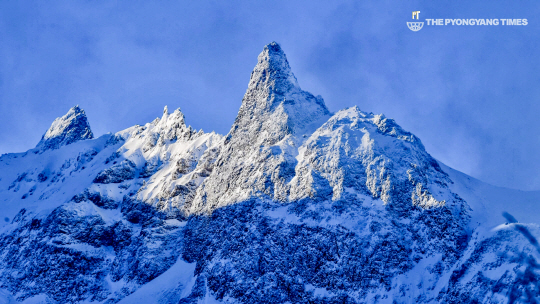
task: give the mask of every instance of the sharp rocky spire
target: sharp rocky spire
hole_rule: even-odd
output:
[[[64,116],[55,119],[50,127],[42,137],[36,148],[38,151],[42,151],[61,148],[59,147],[71,144],[80,140],[91,139],[94,137],[85,113],[77,104],[69,110]]]
[[[227,138],[233,137],[237,133],[242,133],[243,141],[251,142],[251,144],[260,143],[272,144],[282,139],[288,134],[301,132],[308,125],[324,116],[328,116],[329,112],[320,96],[316,97],[300,88],[298,82],[291,69],[285,54],[279,44],[272,42],[264,47],[263,51],[259,54],[257,63],[251,74],[250,81],[237,117]],[[256,130],[262,131],[266,130],[267,137],[258,135],[252,137],[245,133],[255,134],[249,130]]]
[[[265,46],[263,50],[258,57],[258,62],[253,71],[251,77],[249,84],[248,91],[257,91],[262,90],[269,94],[279,94],[281,95],[295,89],[300,89],[296,78],[292,72],[285,54],[281,48],[275,41]]]

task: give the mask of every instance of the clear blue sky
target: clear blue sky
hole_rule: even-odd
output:
[[[180,107],[185,114],[187,123],[198,129],[226,134],[235,117],[258,54],[266,43],[277,41],[285,51],[302,88],[322,97],[332,112],[355,104],[365,111],[384,114],[421,138],[429,153],[450,166],[490,183],[522,189],[540,189],[540,4],[536,1],[480,1],[434,0],[430,1],[182,1],[169,2],[111,1],[0,2],[0,153],[25,151],[35,146],[52,121],[77,103],[85,110],[95,135],[118,131],[136,124],[145,124],[160,115],[165,104],[171,109]],[[413,10],[421,10],[420,19],[431,18],[527,18],[528,26],[462,26],[424,27],[420,32],[412,32],[406,26]]]

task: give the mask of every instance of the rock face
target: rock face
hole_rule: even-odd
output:
[[[317,125],[331,116],[322,99],[300,89],[296,79],[291,70],[285,55],[277,43],[273,42],[265,47],[263,51],[258,57],[258,62],[253,71],[237,117],[222,146],[216,169],[205,182],[198,193],[193,205],[187,212],[196,213],[203,210],[209,212],[218,207],[240,202],[254,196],[282,201],[287,201],[290,187],[288,183],[294,174],[297,150],[304,140],[303,136],[314,131]]]
[[[486,202],[482,193],[493,193],[494,188],[463,177],[436,161],[425,150],[420,140],[383,115],[374,115],[353,107],[330,114],[321,97],[302,91],[280,46],[276,42],[267,45],[259,56],[235,122],[226,136],[198,131],[186,125],[184,116],[179,109],[170,114],[166,106],[161,117],[147,124],[66,147],[73,142],[93,138],[83,111],[77,107],[55,121],[38,146],[39,153],[10,154],[0,157],[0,214],[5,220],[0,227],[0,300],[30,300],[45,303],[198,303],[204,301],[235,303],[482,303],[531,302],[538,297],[538,269],[536,259],[538,227],[534,224],[521,224],[511,220],[492,231],[494,220],[485,220],[500,211],[491,200]],[[511,190],[499,190],[519,201],[526,196]],[[527,199],[540,200],[540,193],[527,193]]]
[[[37,151],[42,151],[56,149],[60,148],[62,146],[68,145],[78,141],[93,138],[93,134],[85,113],[78,105],[69,110],[67,114],[54,120],[51,126],[44,135],[36,147]]]

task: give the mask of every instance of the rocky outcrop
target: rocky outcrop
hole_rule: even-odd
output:
[[[78,105],[69,110],[67,114],[54,120],[51,126],[44,135],[36,147],[36,151],[41,151],[57,149],[63,146],[71,144],[78,141],[93,138],[93,134],[85,113]]]

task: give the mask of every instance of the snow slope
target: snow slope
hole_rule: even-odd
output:
[[[446,174],[447,172],[454,183],[451,187],[455,192],[460,194],[471,206],[478,221],[485,225],[487,229],[491,229],[503,223],[507,222],[503,216],[504,212],[511,213],[519,222],[526,223],[533,223],[540,224],[540,191],[527,191],[517,190],[493,186],[478,180],[465,174],[448,167],[441,163],[440,164]]]

